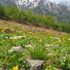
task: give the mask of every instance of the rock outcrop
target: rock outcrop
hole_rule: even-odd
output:
[[[38,60],[28,60],[28,61],[30,64],[31,65],[30,70],[42,70],[43,69],[43,65],[44,61]]]

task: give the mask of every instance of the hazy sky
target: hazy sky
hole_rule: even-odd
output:
[[[70,2],[70,0],[46,0],[49,1],[59,3],[59,2],[64,1]],[[31,1],[35,1],[33,0],[28,0]],[[27,0],[22,0],[25,1]]]
[[[61,1],[65,1],[70,2],[70,0],[49,0],[47,1],[55,2],[59,3]]]

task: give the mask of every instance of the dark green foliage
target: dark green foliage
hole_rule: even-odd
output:
[[[11,19],[17,19],[18,17],[19,9],[18,11],[17,7],[13,6],[8,6],[4,8],[5,10],[5,16],[6,16]]]
[[[69,56],[66,58],[61,60],[60,63],[62,69],[65,70],[69,70],[70,68],[70,56]]]
[[[5,12],[4,8],[1,4],[0,2],[0,16],[4,16],[5,14]]]

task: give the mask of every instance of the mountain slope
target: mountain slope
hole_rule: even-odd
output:
[[[41,32],[44,32],[57,35],[65,34],[67,33],[57,31],[52,29],[45,28],[41,27],[36,27],[32,25],[25,25],[25,22],[24,24],[11,21],[0,20],[0,30],[3,29],[12,29],[10,30],[16,29],[18,32],[19,30],[24,31],[28,30],[34,32],[39,32],[37,31]],[[12,23],[13,23],[13,24],[12,25]],[[17,27],[18,28],[16,28],[16,27]]]
[[[58,20],[59,21],[66,21],[64,20],[69,21],[70,17],[70,9],[65,5],[52,3],[45,0],[40,0],[37,7],[33,8],[34,12],[36,9],[36,11],[40,11],[38,12],[44,15],[48,15],[47,14],[55,16]]]
[[[5,66],[4,65],[4,64],[7,65],[8,69],[9,70],[13,68],[14,64],[16,65],[16,64],[21,66],[24,65],[20,62],[21,60],[19,59],[22,59],[23,62],[25,58],[26,60],[28,59],[32,60],[30,59],[34,60],[36,59],[46,61],[45,66],[48,66],[43,69],[48,69],[50,68],[51,70],[52,66],[54,70],[54,68],[57,70],[58,68],[59,70],[64,69],[64,67],[66,70],[70,70],[70,67],[68,66],[66,68],[65,67],[66,63],[68,65],[69,65],[70,60],[68,59],[70,59],[69,55],[70,51],[69,53],[70,49],[70,34],[63,33],[54,31],[53,30],[51,31],[50,29],[48,30],[45,29],[32,26],[25,25],[19,24],[15,22],[8,21],[2,20],[0,20],[0,58],[1,56],[0,61],[0,68]],[[16,49],[14,48],[14,50],[18,50],[17,49],[17,47],[21,47],[19,46],[23,47],[24,51],[22,51],[19,55],[19,51],[11,52],[9,52],[11,48],[15,47],[16,47]],[[64,62],[64,65],[62,65],[64,59],[68,61],[66,62],[68,63]],[[21,54],[23,54],[22,57],[21,56]],[[49,65],[46,64],[49,63]],[[54,65],[56,66],[54,67],[53,64]],[[17,56],[16,54],[17,52]],[[59,55],[59,59],[58,57]],[[47,59],[48,57],[48,61]],[[17,59],[19,60],[16,60]],[[62,63],[59,63],[60,62]]]
[[[57,21],[70,22],[70,6],[68,6],[69,4],[68,2],[67,5],[63,3],[63,2],[58,4],[50,2],[46,0],[1,0],[0,2],[2,2],[4,4],[10,4],[8,5],[12,4],[15,5],[13,4],[18,5],[16,6],[20,9],[27,9],[25,10],[30,9],[35,13],[37,13],[43,15],[50,15],[55,16],[55,17]]]

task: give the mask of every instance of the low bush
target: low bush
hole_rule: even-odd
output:
[[[45,60],[47,59],[47,50],[43,47],[36,47],[32,48],[28,48],[28,50],[30,54],[32,59],[36,59]]]

